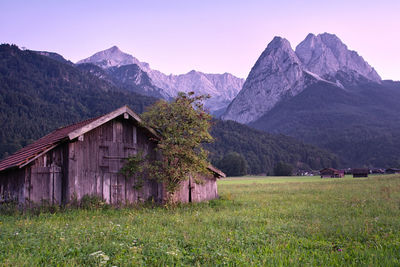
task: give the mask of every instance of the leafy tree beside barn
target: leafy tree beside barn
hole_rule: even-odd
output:
[[[196,182],[196,174],[208,174],[209,163],[207,160],[208,152],[202,147],[202,143],[210,143],[213,139],[209,132],[211,124],[211,115],[204,110],[203,101],[209,96],[195,96],[193,92],[187,93],[179,93],[177,97],[171,102],[161,100],[150,107],[142,116],[145,125],[154,129],[159,135],[157,142],[157,149],[159,157],[154,161],[134,160],[129,160],[123,171],[127,171],[132,170],[132,175],[135,171],[144,169],[149,172],[151,176],[164,183],[168,192],[172,195],[179,187],[181,182],[188,179],[191,175]]]

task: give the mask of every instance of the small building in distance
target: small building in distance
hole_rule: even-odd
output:
[[[154,129],[143,126],[140,117],[126,106],[124,106],[106,115],[84,121],[58,129],[22,149],[0,162],[0,202],[14,201],[21,204],[46,202],[52,205],[59,205],[82,199],[86,195],[97,196],[105,202],[111,204],[123,204],[140,202],[150,200],[161,203],[165,201],[167,197],[165,186],[160,182],[150,177],[142,177],[139,182],[135,177],[125,177],[120,171],[127,158],[140,152],[147,156],[149,161],[155,160],[159,157],[156,150],[158,136]],[[218,198],[216,178],[226,177],[224,173],[209,165],[210,175],[198,175],[202,183],[198,185],[191,176],[182,183],[180,188],[174,196],[176,202],[198,202]]]
[[[385,170],[385,173],[388,174],[400,174],[400,169],[394,168],[389,168]]]
[[[366,177],[368,177],[369,171],[369,169],[365,168],[357,168],[359,169],[354,169],[352,170],[353,178]]]
[[[312,170],[299,170],[296,172],[296,176],[313,176],[313,174]]]
[[[321,178],[340,178],[344,177],[344,172],[343,170],[339,170],[331,168],[327,168],[320,170],[320,174]]]
[[[373,168],[375,169],[371,169],[370,172],[372,174],[385,174],[385,169],[379,168]]]

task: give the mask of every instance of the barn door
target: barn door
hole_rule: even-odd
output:
[[[127,157],[135,153],[135,147],[127,145],[123,143],[111,142],[103,142],[100,146],[99,160],[99,164],[102,170],[103,182],[103,190],[102,194],[105,201],[112,204],[124,203],[126,199],[126,183],[125,178],[120,172],[120,170],[123,166]]]
[[[55,166],[51,166],[50,169],[50,187],[49,192],[50,190],[51,201],[53,205],[61,205],[62,201],[62,176],[61,167]]]
[[[61,168],[57,166],[51,166],[49,167],[33,167],[31,170],[31,181],[29,195],[30,200],[34,202],[39,203],[44,200],[49,202],[49,204],[56,205],[60,205],[62,196],[62,175]]]

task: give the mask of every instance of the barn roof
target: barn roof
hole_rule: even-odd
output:
[[[72,140],[85,133],[121,115],[126,113],[139,122],[141,122],[140,117],[127,106],[122,107],[105,115],[83,121],[64,127],[60,128],[41,138],[29,145],[23,148],[0,162],[0,171],[15,167],[23,167],[38,157],[52,149],[64,141],[68,140]],[[153,129],[147,128],[153,135],[158,136],[156,132]]]
[[[215,174],[220,177],[226,177],[226,174],[220,170],[215,167],[211,165],[210,166],[209,164],[208,169],[211,171]]]

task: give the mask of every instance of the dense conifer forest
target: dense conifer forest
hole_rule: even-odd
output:
[[[210,153],[210,157],[215,165],[223,170],[225,169],[222,159],[229,152],[235,152],[243,156],[247,163],[248,173],[255,174],[261,174],[261,173],[273,175],[274,167],[280,162],[288,163],[292,165],[297,169],[307,170],[324,168],[324,166],[339,167],[339,158],[331,153],[313,146],[302,143],[293,138],[282,135],[266,133],[232,121],[215,121],[211,133],[215,140],[215,142],[206,146]]]

